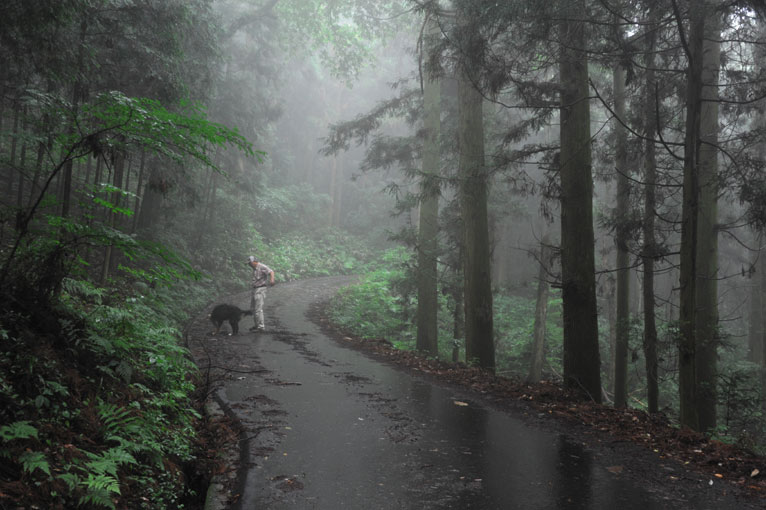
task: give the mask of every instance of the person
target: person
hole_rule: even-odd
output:
[[[275,282],[275,273],[267,266],[259,261],[256,257],[252,255],[248,257],[248,264],[252,269],[251,308],[254,320],[254,325],[249,331],[261,331],[265,330],[265,326],[263,310],[267,286],[272,286]]]

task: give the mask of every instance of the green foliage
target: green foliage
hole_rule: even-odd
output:
[[[78,506],[92,506],[116,509],[113,499],[121,494],[118,472],[121,466],[138,464],[136,459],[127,452],[120,448],[112,448],[99,454],[84,452],[89,460],[83,465],[72,465],[68,466],[69,471],[56,477],[64,481],[72,494],[80,494],[78,500]]]
[[[85,494],[79,498],[79,505],[93,505],[108,508],[113,510],[116,508],[111,496],[120,495],[119,482],[114,476],[89,473],[85,480],[80,481],[79,485],[85,489]]]
[[[756,364],[745,361],[725,360],[725,364],[720,372],[717,391],[719,405],[718,422],[718,427],[714,435],[717,439],[732,443],[740,443],[749,448],[762,451],[766,449],[760,433],[766,425],[766,418],[763,413],[761,390],[761,370]]]
[[[356,76],[364,66],[369,64],[373,59],[371,39],[376,38],[386,39],[398,26],[411,20],[399,14],[409,7],[398,2],[391,2],[346,0],[332,3],[301,0],[290,0],[277,3],[276,9],[280,16],[284,29],[280,31],[280,36],[288,51],[304,53],[308,49],[320,55],[322,66],[334,76],[346,78]],[[380,23],[385,19],[389,23]]]
[[[74,299],[86,303],[93,303],[97,305],[101,304],[103,299],[106,294],[106,289],[96,286],[92,283],[86,280],[80,280],[67,277],[62,280],[63,295],[70,299]]]
[[[531,359],[531,350],[534,338],[534,327],[536,302],[534,298],[496,292],[493,299],[497,372],[523,376],[528,372]],[[561,326],[561,298],[559,292],[552,292],[548,302],[548,312],[546,324],[546,346],[545,353],[548,366],[561,373],[563,350],[563,334]]]
[[[381,261],[376,264],[377,269],[364,274],[357,284],[344,288],[331,302],[330,315],[333,322],[348,331],[363,338],[382,338],[391,342],[398,348],[413,349],[415,333],[414,319],[417,303],[407,276],[411,261],[410,253],[404,248],[388,250]],[[494,318],[498,373],[522,375],[527,374],[533,337],[535,308],[535,299],[504,293],[496,293],[494,297]],[[548,366],[560,373],[562,360],[561,300],[559,292],[553,292],[549,298],[546,331],[546,353]],[[440,353],[442,357],[451,359],[454,302],[440,291],[438,317]]]
[[[180,301],[168,297],[175,291],[165,287],[147,290],[146,294],[123,296],[70,278],[66,280],[54,319],[67,347],[57,356],[38,357],[29,354],[28,341],[40,345],[39,331],[27,339],[28,331],[19,331],[26,318],[5,311],[0,317],[11,341],[5,341],[0,348],[0,370],[9,377],[3,380],[2,397],[17,402],[18,407],[1,410],[11,423],[0,427],[1,455],[17,463],[22,472],[47,484],[59,479],[69,490],[57,492],[57,501],[67,507],[114,508],[123,483],[148,483],[165,470],[167,459],[183,462],[193,461],[194,423],[201,417],[191,408],[192,377],[196,371],[186,352],[179,344],[180,331],[168,325],[170,316],[179,312],[164,304]],[[167,478],[161,492],[167,500],[153,500],[153,509],[176,508],[181,490],[177,478]],[[95,405],[70,386],[77,381],[61,379],[62,361],[70,372],[75,368],[97,394],[89,395]],[[62,444],[52,434],[57,428],[78,428],[83,434]],[[58,450],[41,452],[39,444],[58,444]],[[38,422],[55,426],[32,426],[31,416]]]
[[[0,427],[0,438],[4,442],[20,439],[38,438],[38,432],[37,428],[31,425],[29,421],[19,421]]]
[[[40,470],[49,476],[51,476],[50,465],[43,452],[25,451],[19,457],[19,461],[24,471],[31,474],[36,470]]]
[[[359,283],[342,289],[333,300],[330,311],[333,322],[363,338],[381,338],[394,342],[398,347],[413,348],[413,330],[411,325],[404,319],[412,314],[412,303],[394,292],[406,278],[405,265],[411,259],[408,251],[402,248],[388,250],[377,265],[379,268],[362,276]]]
[[[207,120],[204,107],[198,103],[182,102],[179,106],[180,112],[169,111],[157,100],[146,98],[131,98],[119,92],[101,94],[94,102],[83,105],[82,116],[90,129],[85,136],[77,135],[70,139],[62,139],[62,144],[83,149],[87,152],[97,152],[116,143],[121,149],[134,144],[180,162],[189,156],[212,168],[218,168],[211,156],[210,147],[231,145],[251,156],[264,154],[253,151],[252,146],[236,130]]]
[[[323,229],[326,219],[326,212],[330,206],[329,196],[316,193],[310,185],[304,183],[287,185],[283,187],[277,187],[269,186],[258,190],[255,200],[255,212],[258,224],[266,226],[277,225],[279,229],[280,234],[298,232],[312,232]]]
[[[303,278],[355,273],[363,269],[365,262],[370,259],[369,249],[358,239],[334,230],[321,230],[310,234],[298,233],[284,236],[269,245],[259,241],[255,242],[257,252],[264,262],[277,272],[279,280],[293,280]]]
[[[166,466],[193,461],[196,414],[191,399],[196,371],[186,350],[180,346],[180,325],[211,296],[211,283],[205,282],[193,256],[194,238],[172,246],[144,232],[136,236],[133,204],[151,189],[137,187],[139,157],[148,164],[143,184],[154,170],[190,182],[202,167],[223,175],[221,152],[228,151],[256,161],[263,157],[237,130],[209,120],[203,104],[182,97],[200,97],[211,90],[213,44],[216,27],[197,23],[214,21],[207,2],[192,1],[181,4],[155,3],[128,10],[115,3],[45,2],[37,7],[14,1],[0,23],[11,36],[3,41],[3,48],[17,47],[5,68],[9,94],[2,101],[3,116],[18,110],[18,129],[3,133],[0,148],[3,155],[3,182],[19,183],[19,200],[6,200],[0,210],[0,344],[0,455],[8,461],[3,477],[23,485],[29,498],[13,507],[98,508],[134,507],[134,501],[119,501],[124,486],[158,487],[151,509],[182,508],[183,480],[165,474]],[[8,157],[8,143],[18,144],[24,156],[12,162]],[[117,261],[101,270],[107,248]],[[98,160],[96,174],[90,174],[94,158]],[[103,183],[110,175],[118,185]],[[116,75],[113,62],[122,62]],[[146,97],[130,97],[124,90]]]

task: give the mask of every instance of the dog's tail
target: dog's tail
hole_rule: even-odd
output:
[[[253,311],[251,310],[246,310],[242,312],[243,316],[252,315],[253,315]]]

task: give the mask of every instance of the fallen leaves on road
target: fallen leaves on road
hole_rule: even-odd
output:
[[[415,352],[398,350],[387,340],[363,340],[334,329],[327,320],[319,319],[323,313],[321,305],[312,311],[329,335],[343,341],[345,345],[381,357],[386,361],[457,386],[475,391],[501,404],[513,401],[525,405],[541,414],[554,416],[560,419],[586,426],[598,440],[626,441],[643,446],[660,458],[675,461],[684,469],[691,470],[709,477],[728,481],[756,496],[766,497],[766,477],[758,476],[766,463],[766,458],[756,455],[744,448],[714,440],[687,428],[677,428],[663,413],[651,414],[635,409],[619,409],[581,400],[580,396],[551,381],[544,381],[534,385],[500,376],[460,363],[451,363],[421,356]],[[465,402],[454,401],[460,407]]]

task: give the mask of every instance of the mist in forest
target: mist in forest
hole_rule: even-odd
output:
[[[280,283],[333,275],[355,275],[359,280],[328,304],[334,323],[359,338],[385,340],[395,347],[531,384],[549,380],[594,403],[664,414],[674,425],[763,452],[766,402],[766,267],[762,253],[766,195],[764,172],[764,11],[760,2],[640,0],[609,4],[589,0],[484,2],[475,0],[444,2],[345,0],[39,1],[7,0],[0,7],[0,289],[4,308],[0,313],[0,368],[10,375],[0,386],[0,399],[13,405],[0,414],[18,440],[38,437],[31,424],[40,410],[57,414],[77,383],[60,378],[70,364],[90,382],[106,374],[114,396],[140,372],[163,394],[188,395],[186,367],[175,349],[184,318],[203,309],[213,298],[247,290],[247,259],[256,256],[274,270]],[[117,402],[83,397],[78,402],[104,420],[122,412]],[[18,472],[49,472],[52,460],[36,450]],[[65,479],[76,495],[101,496],[83,486],[87,472]],[[55,361],[25,372],[28,362],[41,357]]]

